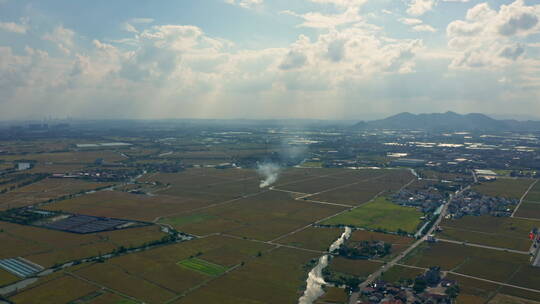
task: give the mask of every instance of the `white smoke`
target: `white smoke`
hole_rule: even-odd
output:
[[[345,227],[345,231],[342,233],[341,237],[332,244],[331,245],[329,248],[329,252],[333,252],[341,247],[341,246],[350,236],[352,232],[352,229],[349,227]]]
[[[307,285],[303,295],[299,300],[298,304],[312,304],[320,297],[324,294],[323,286],[326,284],[322,273],[323,269],[327,267],[329,262],[329,255],[327,254],[320,257],[318,264],[309,272],[307,280]],[[329,248],[329,252],[333,252],[337,249],[350,237],[352,230],[350,227],[345,227],[345,230],[342,234]]]
[[[307,280],[307,285],[303,295],[299,300],[298,304],[311,304],[325,293],[322,286],[326,284],[322,274],[323,269],[328,266],[328,255],[323,255],[319,260],[317,265],[309,272]]]
[[[262,164],[258,164],[257,170],[258,174],[262,176],[264,178],[261,182],[260,184],[260,188],[265,188],[273,184],[278,180],[281,169],[281,168],[278,164],[270,163],[266,163]]]

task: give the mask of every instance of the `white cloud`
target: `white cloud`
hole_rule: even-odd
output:
[[[128,32],[137,33],[139,32],[132,24],[128,23],[124,23],[122,26],[123,29]]]
[[[317,12],[310,12],[303,14],[298,14],[294,12],[290,11],[284,11],[281,13],[286,14],[300,18],[305,21],[298,26],[300,27],[315,28],[326,29],[349,24],[363,22],[363,18],[358,14],[358,8],[349,8],[344,12],[340,14],[325,14]]]
[[[417,32],[436,32],[437,30],[433,27],[429,25],[425,24],[423,24],[419,25],[413,26],[413,30]]]
[[[56,44],[59,49],[66,54],[70,54],[71,50],[74,46],[74,38],[75,34],[73,30],[65,28],[62,26],[57,26],[53,31],[42,36],[42,39],[50,41]]]
[[[128,22],[132,23],[141,24],[146,24],[153,23],[154,21],[154,19],[152,18],[133,18]]]
[[[2,30],[14,33],[21,34],[26,34],[29,28],[28,24],[28,20],[24,18],[22,18],[20,23],[10,22],[0,22],[0,30]]]
[[[257,7],[263,4],[264,0],[225,0],[226,3],[233,5],[239,6],[243,8],[250,9]]]
[[[524,56],[525,52],[525,44],[519,41],[525,37],[540,32],[539,18],[540,14],[540,5],[527,6],[522,0],[518,0],[510,4],[501,6],[499,11],[494,10],[486,3],[479,4],[468,10],[465,20],[457,20],[450,23],[447,27],[448,46],[458,52],[452,63],[451,68],[481,68],[494,69],[512,64]]]
[[[330,4],[343,8],[350,8],[352,7],[357,8],[362,6],[368,1],[366,0],[308,0],[315,3],[326,4]]]
[[[402,18],[398,20],[400,21],[400,22],[407,25],[419,25],[423,23],[423,21],[419,19],[413,18]]]
[[[407,13],[412,16],[419,16],[423,15],[427,12],[432,10],[435,5],[435,1],[433,0],[411,0],[411,1],[407,10]]]

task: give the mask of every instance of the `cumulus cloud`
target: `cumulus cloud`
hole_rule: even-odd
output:
[[[310,12],[303,14],[298,14],[294,12],[288,10],[281,13],[286,14],[300,18],[304,20],[298,27],[315,28],[323,29],[336,28],[334,27],[360,22],[364,20],[358,13],[358,8],[348,8],[345,12],[338,14],[325,14],[318,12]]]
[[[25,18],[21,18],[20,23],[10,22],[0,22],[0,30],[20,34],[26,34],[29,28],[28,21],[29,20]]]
[[[51,32],[45,34],[42,37],[43,40],[47,40],[53,42],[63,53],[70,54],[72,49],[74,45],[74,40],[75,32],[62,26],[58,26]]]
[[[413,26],[413,30],[419,32],[436,32],[437,30],[433,27],[429,25],[425,24],[421,24],[423,25],[419,25]]]
[[[423,21],[419,19],[413,18],[402,18],[398,20],[404,24],[409,25],[419,25],[423,23]]]
[[[404,24],[412,26],[412,30],[416,32],[435,32],[437,31],[434,27],[430,26],[432,25],[424,24],[422,20],[414,18],[400,18],[399,21]]]
[[[509,65],[523,57],[525,53],[525,47],[519,40],[540,32],[538,21],[540,14],[540,5],[527,6],[522,0],[518,0],[510,4],[501,6],[498,12],[485,3],[479,4],[468,10],[465,20],[457,20],[450,23],[447,27],[448,47],[458,52],[451,65],[454,68],[488,68],[492,69]]]
[[[435,5],[435,1],[433,0],[411,0],[408,7],[407,12],[409,15],[414,16],[420,16],[433,9]]]

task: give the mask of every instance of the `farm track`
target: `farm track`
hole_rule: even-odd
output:
[[[514,217],[516,212],[520,209],[519,208],[525,199],[528,194],[531,190],[538,182],[540,180],[536,179],[529,187],[526,191],[522,196],[518,204],[514,210],[511,215],[511,217]]]
[[[467,242],[457,241],[447,239],[437,238],[437,241],[440,241],[450,243],[467,246],[481,248],[501,251],[514,253],[518,254],[529,255],[529,251],[522,251],[505,248],[490,246],[472,243]]]

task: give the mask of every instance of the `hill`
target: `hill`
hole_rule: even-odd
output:
[[[513,120],[497,120],[483,114],[473,113],[464,115],[449,111],[445,113],[417,114],[413,114],[406,112],[402,113],[383,119],[365,122],[363,121],[354,125],[354,129],[398,129],[421,130],[439,130],[490,131],[536,131],[540,130],[540,122],[534,121],[528,121],[524,122]]]

